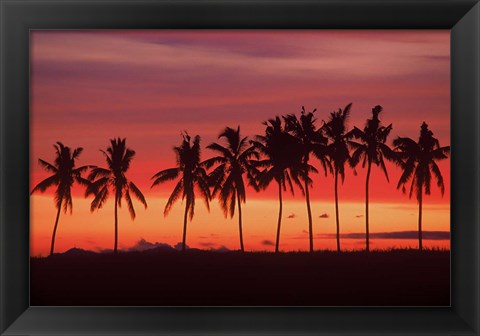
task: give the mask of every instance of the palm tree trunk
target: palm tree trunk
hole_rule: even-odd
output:
[[[340,234],[339,215],[338,196],[338,170],[339,169],[335,168],[335,179],[334,183],[335,193],[335,201],[336,221],[336,232],[337,246],[337,250],[339,253],[341,249],[340,246]]]
[[[237,190],[237,200],[238,204],[239,220],[239,229],[240,243],[241,251],[244,252],[243,236],[242,225],[242,219],[241,204],[240,197]]]
[[[419,246],[419,250],[421,251],[423,250],[422,239],[422,209],[423,187],[422,185],[419,195],[419,208],[418,227],[418,232]]]
[[[115,230],[114,247],[114,253],[117,253],[118,243],[118,196],[116,193],[115,198],[114,214],[115,222]]]
[[[366,180],[366,251],[368,252],[370,251],[369,246],[369,183],[371,168],[371,162],[369,159],[368,166]]]
[[[309,251],[312,252],[314,251],[313,244],[313,232],[312,217],[311,210],[309,193],[308,182],[308,175],[307,173],[305,180],[305,191],[307,207],[307,211],[309,224]]]
[[[278,253],[279,251],[280,229],[281,227],[282,209],[283,205],[282,204],[282,191],[281,184],[282,183],[278,182],[279,190],[279,211],[277,228],[276,243],[275,252]]]
[[[54,248],[56,233],[58,225],[61,210],[62,202],[64,200],[61,200],[59,205],[58,208],[55,222],[54,229],[52,235],[51,246],[50,250],[50,254],[51,256],[54,252]]]
[[[188,200],[185,207],[184,220],[183,234],[182,243],[182,251],[183,253],[186,249],[186,237],[187,225],[188,211],[189,207],[189,203]]]

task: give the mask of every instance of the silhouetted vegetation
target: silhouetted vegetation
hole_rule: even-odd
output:
[[[101,150],[107,163],[107,168],[103,168],[94,166],[88,177],[91,182],[88,186],[86,192],[86,196],[93,194],[94,198],[91,204],[91,211],[102,208],[109,196],[109,191],[113,192],[115,196],[114,213],[114,225],[115,229],[114,248],[114,252],[117,253],[118,243],[118,207],[121,207],[121,199],[125,198],[130,215],[133,221],[136,215],[130,192],[147,208],[147,203],[144,196],[138,187],[131,181],[127,180],[126,174],[135,155],[136,152],[126,147],[126,139],[118,139],[110,139],[111,144],[106,151]]]
[[[345,164],[351,161],[349,146],[349,142],[350,134],[347,130],[347,122],[349,118],[352,104],[350,102],[342,111],[341,107],[338,111],[331,112],[328,120],[322,128],[329,140],[327,151],[331,163],[333,164],[334,180],[335,210],[336,228],[337,251],[341,251],[340,238],[340,222],[339,213],[338,190],[338,176],[340,175],[343,185],[345,177]]]
[[[265,135],[257,135],[255,140],[251,142],[259,151],[263,156],[263,160],[256,160],[252,161],[253,165],[257,168],[256,178],[259,189],[266,189],[273,180],[278,184],[279,210],[275,248],[275,252],[279,252],[279,248],[281,224],[283,206],[282,191],[286,191],[288,185],[291,193],[294,194],[293,182],[297,185],[304,194],[304,190],[300,180],[303,168],[302,164],[303,154],[300,148],[300,144],[295,137],[285,131],[280,118],[276,117],[265,122]],[[257,170],[262,167],[264,170]]]
[[[404,161],[402,165],[403,171],[396,188],[402,187],[402,192],[406,192],[405,184],[411,180],[409,195],[410,199],[414,192],[419,205],[418,224],[418,231],[419,249],[423,250],[422,241],[422,214],[423,192],[430,196],[431,190],[432,173],[436,180],[443,196],[445,187],[442,175],[436,161],[447,159],[450,151],[450,146],[440,147],[439,140],[433,137],[433,132],[429,130],[427,125],[424,121],[421,126],[420,134],[418,142],[416,142],[410,138],[398,137],[393,142],[395,149],[401,156]]]
[[[246,202],[246,181],[257,193],[267,189],[274,180],[277,186],[279,205],[275,247],[275,252],[279,252],[283,207],[283,193],[289,190],[293,195],[297,187],[305,197],[308,221],[309,251],[314,252],[312,211],[310,201],[310,191],[313,185],[312,175],[321,169],[325,175],[333,174],[334,182],[337,251],[341,252],[340,237],[340,217],[338,191],[338,178],[344,183],[347,162],[354,170],[360,163],[362,168],[366,168],[365,195],[365,250],[370,252],[369,205],[369,192],[372,164],[380,167],[389,182],[385,159],[401,167],[403,171],[397,186],[406,192],[405,185],[411,180],[409,196],[415,194],[419,205],[418,226],[419,249],[422,250],[422,214],[423,194],[430,195],[432,173],[443,196],[445,186],[442,175],[436,162],[448,158],[450,146],[440,147],[438,139],[434,138],[426,123],[422,124],[418,142],[406,137],[398,137],[393,142],[394,150],[388,146],[387,140],[392,130],[392,124],[383,127],[379,115],[383,110],[380,105],[375,106],[363,129],[354,126],[350,131],[347,126],[352,106],[351,102],[344,108],[330,113],[329,118],[320,125],[315,115],[316,109],[308,113],[303,106],[300,115],[290,114],[275,117],[263,122],[265,129],[263,134],[254,135],[252,140],[240,134],[240,126],[235,129],[227,127],[218,135],[219,143],[211,143],[206,147],[217,155],[201,162],[200,135],[191,138],[185,131],[181,145],[173,148],[178,166],[160,171],[152,177],[153,187],[168,181],[178,180],[165,206],[164,216],[168,215],[176,201],[181,199],[185,201],[183,224],[182,251],[186,251],[187,221],[193,219],[197,190],[209,211],[209,202],[217,196],[225,217],[233,218],[237,206],[240,250],[244,251],[242,219],[242,203]],[[38,191],[43,192],[51,186],[56,186],[55,205],[57,212],[52,238],[50,254],[54,252],[55,239],[61,208],[72,210],[71,188],[74,182],[87,186],[85,196],[94,195],[91,205],[91,211],[102,208],[111,193],[115,194],[114,215],[115,234],[114,253],[118,248],[118,210],[124,198],[133,221],[136,215],[131,194],[147,208],[147,203],[143,194],[133,182],[127,179],[126,174],[135,155],[134,151],[126,147],[126,139],[110,139],[110,146],[102,152],[107,163],[107,168],[92,166],[74,167],[83,148],[70,149],[59,142],[55,145],[56,155],[54,165],[39,158],[40,165],[52,175],[33,188],[32,193]],[[91,168],[87,180],[80,175]]]
[[[300,118],[293,114],[290,114],[283,117],[285,121],[285,130],[293,135],[298,142],[301,155],[301,177],[304,182],[304,189],[307,208],[309,236],[309,246],[310,252],[314,252],[313,239],[313,227],[310,200],[309,187],[314,183],[310,177],[309,172],[318,173],[318,170],[313,166],[309,164],[310,158],[312,154],[318,159],[326,175],[329,170],[331,173],[331,167],[327,152],[327,143],[328,139],[324,136],[321,130],[316,127],[316,118],[314,117],[315,109],[311,112],[306,112],[303,106]]]
[[[366,124],[363,130],[355,127],[350,134],[361,142],[359,143],[350,140],[350,144],[354,149],[351,160],[353,166],[357,166],[361,160],[363,169],[367,166],[365,197],[366,209],[365,207],[366,230],[366,251],[370,251],[369,244],[369,185],[372,163],[380,167],[384,173],[388,182],[389,180],[388,173],[385,164],[385,159],[389,160],[398,164],[399,162],[396,155],[393,150],[385,143],[392,129],[392,123],[387,126],[383,126],[378,116],[383,109],[379,104],[372,109],[372,118],[367,120]]]
[[[72,186],[76,182],[82,185],[87,185],[90,183],[80,175],[90,167],[87,166],[75,167],[75,162],[83,151],[83,147],[76,148],[72,151],[69,146],[64,146],[60,141],[54,145],[56,156],[53,164],[41,159],[38,160],[39,164],[52,175],[48,177],[36,185],[32,190],[32,194],[37,191],[44,192],[52,186],[56,186],[55,197],[55,204],[57,211],[51,242],[50,255],[54,254],[55,239],[61,210],[63,204],[63,209],[66,214],[68,208],[72,214],[73,205],[71,193]]]
[[[167,181],[174,180],[181,176],[175,187],[165,206],[164,215],[167,216],[173,205],[181,196],[182,200],[186,200],[183,227],[182,251],[185,251],[186,247],[187,221],[187,216],[192,220],[194,215],[195,201],[195,189],[198,188],[208,210],[210,210],[209,205],[211,197],[209,185],[209,180],[204,163],[200,161],[200,136],[195,136],[192,144],[190,135],[184,133],[183,138],[182,145],[173,148],[177,158],[177,167],[164,170],[157,173],[152,177],[153,181],[152,187]]]
[[[116,255],[105,253],[83,253],[77,250],[46,258],[31,260],[31,305],[56,305],[159,306],[184,306],[216,306],[362,306],[450,306],[450,251],[432,250],[401,250],[362,252],[293,252],[285,253],[219,252],[199,250],[188,250],[184,253],[176,251],[120,252]]]
[[[259,159],[259,155],[254,146],[249,146],[248,137],[240,137],[240,127],[238,126],[237,130],[228,127],[219,135],[218,139],[225,138],[227,143],[226,147],[214,142],[206,147],[221,154],[204,162],[207,168],[217,165],[209,175],[210,184],[213,188],[212,193],[212,198],[218,194],[220,204],[225,216],[229,215],[233,218],[235,211],[235,203],[238,203],[238,214],[240,245],[241,252],[244,252],[241,204],[246,202],[246,190],[243,177],[246,173],[251,186],[257,188],[254,176],[255,172],[251,162],[251,158]]]

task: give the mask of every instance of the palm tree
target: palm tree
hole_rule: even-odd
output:
[[[59,141],[54,146],[56,154],[54,164],[49,163],[39,158],[39,163],[44,169],[53,174],[36,185],[32,190],[32,194],[37,191],[44,192],[51,186],[56,186],[55,197],[55,205],[57,209],[57,213],[51,240],[50,255],[54,254],[55,239],[62,205],[65,214],[69,208],[71,214],[73,206],[71,193],[71,189],[74,182],[84,185],[88,185],[88,181],[80,175],[90,167],[88,166],[75,167],[75,162],[79,157],[83,150],[80,146],[72,151],[69,147],[65,146]]]
[[[207,209],[209,210],[209,202],[211,198],[210,193],[207,174],[204,163],[200,162],[200,138],[197,134],[191,144],[191,137],[187,133],[182,134],[183,138],[182,144],[177,147],[173,147],[177,157],[177,167],[164,170],[157,173],[152,177],[153,181],[152,187],[164,182],[174,180],[178,177],[181,176],[168,200],[164,210],[164,216],[167,216],[173,205],[181,196],[183,201],[186,199],[183,228],[182,251],[186,250],[186,241],[187,219],[188,215],[191,221],[194,215],[195,199],[195,187],[197,187],[206,204]]]
[[[411,180],[409,195],[410,199],[415,191],[415,193],[419,206],[418,225],[418,230],[419,250],[423,250],[422,241],[422,214],[423,194],[424,190],[426,195],[430,195],[431,189],[432,172],[443,197],[445,187],[442,175],[436,162],[447,159],[450,151],[450,146],[440,147],[439,140],[433,137],[433,132],[429,130],[427,125],[424,121],[421,126],[419,141],[417,142],[410,138],[397,137],[394,141],[395,149],[405,161],[402,166],[403,172],[398,183],[397,188],[402,187],[402,191],[406,193],[405,185]]]
[[[363,131],[356,127],[351,131],[351,136],[361,141],[361,143],[351,141],[350,144],[354,149],[352,156],[352,166],[356,166],[362,159],[362,169],[367,165],[366,186],[366,206],[365,210],[366,226],[366,251],[369,252],[369,183],[372,163],[380,167],[386,176],[387,181],[389,181],[387,170],[385,164],[384,158],[393,162],[398,163],[397,157],[390,147],[385,142],[392,129],[392,123],[387,126],[382,126],[381,122],[378,116],[383,109],[379,104],[372,109],[372,118],[367,120],[366,124]]]
[[[327,167],[331,171],[330,162],[327,155],[327,138],[323,136],[321,129],[317,129],[316,124],[316,119],[314,115],[316,108],[311,112],[306,112],[304,107],[302,106],[301,115],[299,119],[294,113],[283,117],[285,121],[285,127],[286,131],[291,133],[297,140],[301,147],[299,147],[302,157],[302,180],[303,178],[307,209],[309,229],[309,246],[310,252],[313,252],[313,227],[310,201],[309,186],[312,185],[312,181],[309,176],[309,172],[318,172],[313,166],[309,165],[310,155],[312,154],[318,158],[324,170],[326,177],[327,173]]]
[[[114,253],[117,253],[118,245],[118,207],[121,207],[121,201],[124,196],[130,214],[133,221],[136,215],[130,192],[147,208],[147,203],[144,196],[138,187],[131,181],[127,180],[126,174],[135,155],[136,152],[126,147],[126,139],[117,138],[110,140],[110,145],[106,151],[101,150],[107,162],[107,168],[94,167],[88,177],[91,182],[86,192],[86,196],[93,194],[95,196],[91,204],[91,211],[102,208],[108,198],[110,190],[115,194],[114,215],[115,234],[114,239]]]
[[[350,161],[349,142],[349,134],[347,131],[347,124],[350,114],[352,103],[349,103],[343,110],[341,109],[330,113],[329,121],[324,124],[323,129],[330,142],[327,147],[328,154],[333,165],[334,171],[334,184],[335,204],[336,226],[337,251],[341,251],[340,242],[340,222],[339,215],[338,192],[338,176],[340,175],[342,183],[343,184],[345,176],[345,164]]]
[[[281,224],[283,204],[282,197],[282,191],[286,191],[288,185],[291,193],[294,194],[293,183],[297,185],[303,193],[304,191],[300,179],[301,169],[303,169],[302,160],[302,155],[298,141],[291,135],[284,130],[281,119],[278,116],[274,119],[270,119],[263,124],[266,126],[265,135],[256,135],[256,140],[251,142],[259,151],[263,156],[263,160],[252,160],[253,165],[257,171],[255,175],[257,182],[257,187],[261,189],[266,189],[274,179],[278,185],[279,209],[275,249],[275,252],[279,252],[279,248]],[[258,168],[264,169],[258,172]]]
[[[215,164],[219,165],[209,174],[210,183],[213,187],[212,198],[219,194],[220,205],[226,218],[229,214],[232,219],[235,212],[235,203],[238,203],[238,220],[241,252],[244,252],[244,248],[242,226],[242,219],[241,202],[246,203],[246,194],[243,176],[246,172],[251,185],[255,185],[253,174],[254,168],[250,162],[252,158],[259,159],[259,155],[254,146],[248,146],[247,137],[240,137],[240,125],[236,130],[228,127],[220,134],[218,138],[225,138],[227,143],[226,147],[214,142],[206,147],[221,154],[205,161],[206,168],[210,168]]]

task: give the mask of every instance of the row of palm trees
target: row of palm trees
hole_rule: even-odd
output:
[[[378,166],[389,180],[385,159],[402,168],[402,174],[396,187],[406,193],[406,185],[410,182],[409,198],[415,195],[419,205],[418,226],[419,249],[422,250],[422,216],[423,194],[430,195],[432,174],[443,196],[445,183],[436,161],[447,159],[450,150],[449,146],[441,147],[426,123],[422,123],[418,142],[410,138],[398,137],[393,140],[393,149],[386,144],[393,125],[383,126],[379,117],[383,107],[377,105],[372,110],[372,117],[367,120],[363,129],[356,127],[349,130],[348,125],[352,104],[348,104],[345,108],[330,113],[328,119],[320,124],[315,116],[316,109],[308,113],[303,106],[300,115],[289,114],[264,121],[265,132],[250,139],[241,135],[239,126],[235,129],[227,126],[218,137],[220,143],[212,143],[206,147],[217,154],[211,158],[201,161],[201,138],[197,135],[193,139],[185,132],[180,146],[174,147],[177,161],[176,167],[163,170],[152,176],[152,187],[168,181],[176,181],[175,187],[165,206],[164,215],[168,215],[175,202],[181,198],[185,203],[183,223],[182,251],[186,249],[187,222],[193,219],[197,194],[202,198],[208,210],[210,201],[217,197],[225,217],[233,218],[237,206],[240,244],[240,250],[244,251],[242,223],[242,203],[246,202],[246,185],[250,185],[257,192],[267,189],[274,181],[278,188],[279,207],[275,251],[279,250],[284,191],[294,194],[296,186],[305,198],[308,218],[309,238],[309,251],[314,251],[310,190],[313,184],[312,175],[318,173],[320,168],[325,175],[334,174],[336,233],[337,250],[341,251],[340,238],[340,221],[338,191],[338,179],[344,182],[346,166],[351,167],[356,175],[357,165],[367,169],[365,187],[365,213],[366,251],[370,251],[369,238],[369,186],[372,166]],[[110,139],[110,146],[102,153],[107,163],[107,167],[89,166],[76,167],[75,163],[83,148],[71,149],[59,142],[55,145],[56,157],[53,165],[39,158],[40,165],[52,174],[31,190],[43,192],[49,187],[56,186],[55,201],[57,212],[51,243],[50,255],[54,253],[55,238],[61,209],[72,211],[71,187],[76,183],[86,186],[85,196],[93,195],[91,211],[102,208],[111,193],[115,194],[114,217],[115,230],[114,253],[118,250],[118,208],[124,198],[132,219],[136,218],[132,195],[147,208],[146,199],[138,187],[125,176],[136,153],[126,146],[126,139]],[[81,175],[91,169],[86,179]],[[312,158],[317,160],[316,168],[312,163]]]

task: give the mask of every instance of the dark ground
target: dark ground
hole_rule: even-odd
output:
[[[335,252],[297,253],[256,253],[189,251],[185,253],[160,251],[130,252],[117,254],[96,254],[78,250],[46,258],[31,258],[31,305],[52,305],[165,306],[191,305],[250,306],[418,306],[450,306],[450,251],[430,251],[400,250],[376,252],[347,252],[339,254]]]

